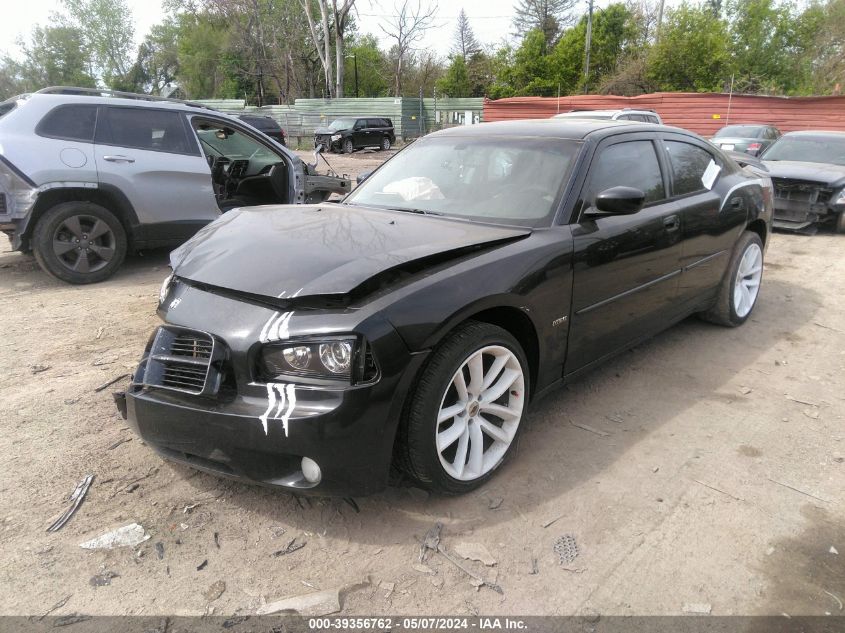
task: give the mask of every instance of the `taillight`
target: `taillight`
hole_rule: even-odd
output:
[[[761,144],[755,142],[748,145],[748,151],[752,151],[756,152],[757,151],[761,148]]]

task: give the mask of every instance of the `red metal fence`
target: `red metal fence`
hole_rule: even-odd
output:
[[[561,97],[521,97],[484,101],[483,121],[495,121],[515,119],[548,118],[559,112],[567,112],[574,109],[614,109],[621,108],[652,109],[658,112],[667,124],[685,128],[708,137],[727,123],[764,123],[776,125],[782,132],[808,129],[845,130],[845,96],[829,97],[777,97],[734,95],[729,102],[729,94],[695,93],[656,93],[632,97],[597,95],[580,95]]]

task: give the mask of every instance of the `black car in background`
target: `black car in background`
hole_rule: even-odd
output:
[[[786,133],[762,155],[761,159],[768,171],[775,188],[774,215],[774,226],[788,230],[815,230],[815,225],[827,225],[834,228],[838,233],[845,233],[845,133],[829,131],[802,131]]]
[[[220,475],[316,494],[361,495],[384,489],[392,462],[424,488],[453,495],[471,490],[489,479],[513,449],[532,400],[693,313],[730,328],[745,323],[756,304],[771,225],[771,181],[742,167],[699,136],[673,127],[612,121],[531,120],[491,123],[445,130],[425,136],[386,162],[339,204],[245,208],[229,212],[172,254],[173,274],[162,287],[158,311],[165,323],[152,336],[127,390],[116,399],[131,427],[162,456]]]
[[[711,139],[714,144],[726,151],[744,152],[757,157],[781,136],[780,131],[772,125],[760,124],[738,124],[726,126],[717,131]]]
[[[240,115],[238,118],[280,143],[281,145],[286,146],[286,139],[285,130],[272,118],[268,116],[248,115]]]
[[[357,149],[368,148],[375,148],[379,150],[389,150],[395,143],[395,131],[391,119],[383,117],[343,117],[335,119],[329,126],[315,129],[315,146],[322,144],[328,151],[350,153]]]

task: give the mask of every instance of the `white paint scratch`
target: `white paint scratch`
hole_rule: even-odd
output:
[[[276,403],[276,393],[275,389],[276,385],[273,383],[268,383],[266,386],[267,389],[268,405],[267,409],[263,415],[259,417],[263,427],[266,437],[268,434],[268,418]]]
[[[261,422],[266,436],[269,435],[268,419],[282,419],[285,436],[288,437],[289,431],[288,425],[290,417],[293,413],[296,402],[295,389],[294,384],[278,383],[267,383],[267,390],[268,406],[263,415],[258,418]]]
[[[293,412],[296,403],[295,388],[293,384],[288,384],[286,387],[288,406],[286,411],[282,418],[283,427],[285,432],[285,436],[288,437],[288,428],[289,419]]]

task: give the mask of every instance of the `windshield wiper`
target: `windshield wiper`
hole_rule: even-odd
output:
[[[418,208],[398,207],[386,207],[387,209],[396,211],[412,213],[424,215],[429,215],[440,216],[445,215],[442,213]]]

